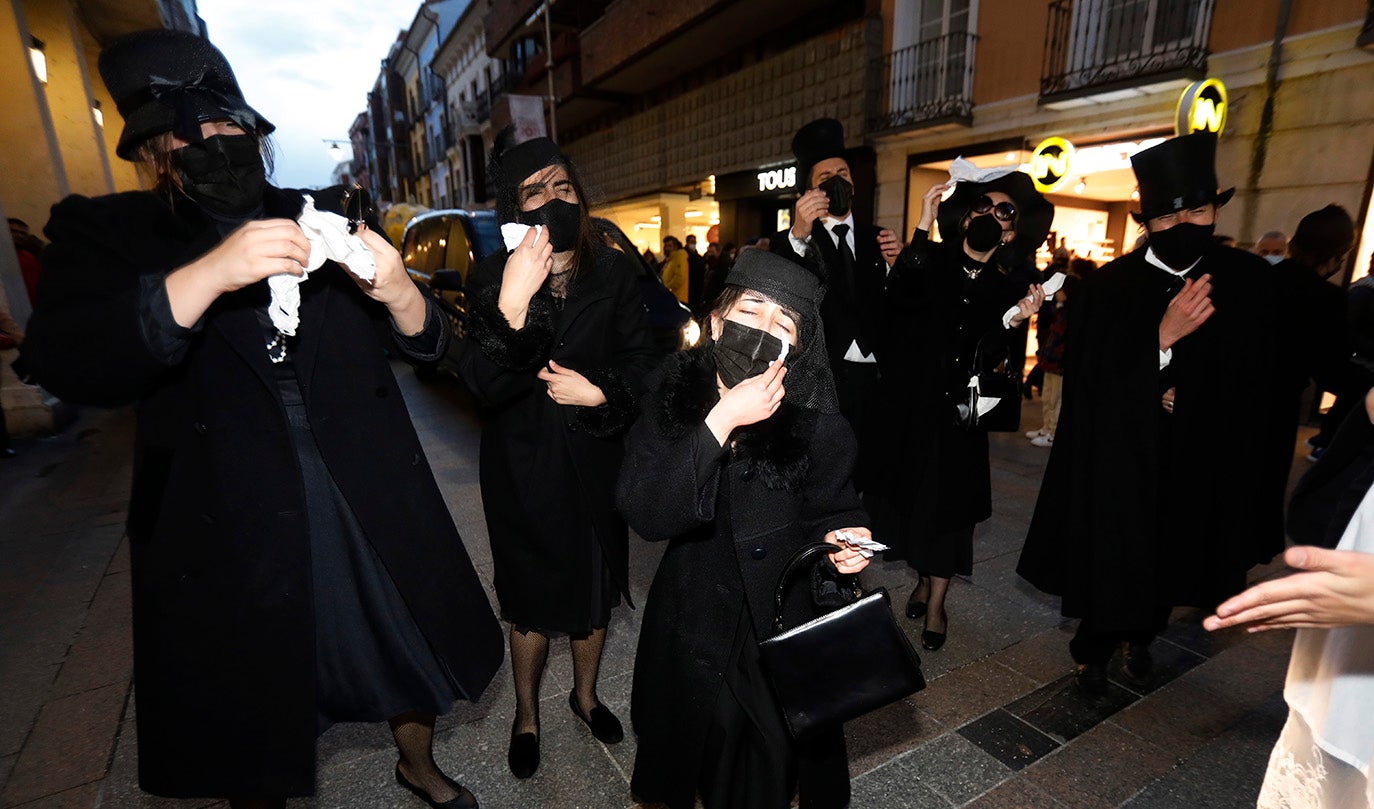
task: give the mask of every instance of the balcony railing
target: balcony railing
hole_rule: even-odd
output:
[[[1207,47],[1215,0],[1054,0],[1050,3],[1040,93],[1042,101],[1099,95],[1179,78],[1200,78],[1206,74],[1208,54]]]
[[[881,82],[875,95],[878,100],[877,113],[870,120],[871,131],[925,127],[952,123],[970,125],[972,118],[972,90],[976,34],[960,32],[937,37],[890,53],[883,57],[882,70],[871,73]]]

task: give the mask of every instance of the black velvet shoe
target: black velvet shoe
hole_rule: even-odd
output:
[[[623,740],[623,728],[617,717],[602,704],[598,704],[591,712],[589,717],[583,716],[578,707],[574,691],[570,692],[569,699],[570,708],[576,717],[586,724],[595,738],[606,744],[616,744]]]
[[[925,615],[927,611],[927,603],[916,599],[916,591],[914,590],[906,603],[904,613],[907,618],[914,620],[919,619]]]
[[[1153,660],[1147,644],[1128,643],[1123,645],[1122,656],[1122,677],[1129,684],[1138,688],[1148,688],[1153,680]]]
[[[478,809],[479,804],[471,792],[446,776],[443,777],[457,793],[456,797],[448,801],[440,803],[436,801],[423,789],[409,782],[401,772],[398,764],[395,770],[395,777],[398,784],[411,792],[431,807],[435,809]]]
[[[540,762],[540,743],[539,736],[534,733],[523,733],[517,734],[513,725],[510,745],[508,753],[508,764],[513,776],[522,779],[530,778],[537,770]]]
[[[928,629],[923,629],[921,636],[921,643],[923,648],[930,651],[937,651],[943,647],[947,638],[948,622],[947,616],[941,616],[945,618],[946,632],[935,632]]]
[[[1077,664],[1074,675],[1076,685],[1080,692],[1089,697],[1101,697],[1107,695],[1107,676],[1105,664]]]

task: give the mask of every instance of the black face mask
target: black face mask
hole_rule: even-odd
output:
[[[769,333],[727,319],[723,321],[722,333],[714,342],[714,355],[719,376],[728,389],[749,378],[758,375],[767,370],[769,362],[778,359],[783,349],[783,341]]]
[[[171,162],[180,177],[182,190],[207,212],[222,218],[247,218],[261,206],[266,183],[265,170],[257,139],[251,135],[215,135],[179,148],[170,153]]]
[[[518,215],[518,222],[529,226],[543,225],[548,233],[548,237],[554,252],[564,252],[574,249],[577,243],[581,225],[581,207],[577,204],[558,199],[552,199],[540,207],[531,211],[521,211]]]
[[[1165,230],[1150,232],[1148,238],[1150,248],[1163,263],[1176,270],[1183,270],[1195,263],[1212,244],[1215,225],[1202,225],[1184,222]]]
[[[848,213],[850,209],[854,193],[854,186],[839,175],[832,175],[816,187],[828,194],[828,212],[831,216],[840,217]]]
[[[972,251],[980,253],[991,250],[999,246],[1003,237],[1003,227],[992,214],[974,215],[965,229],[965,240],[967,245]]]

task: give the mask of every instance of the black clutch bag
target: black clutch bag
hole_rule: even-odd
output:
[[[1006,432],[1019,430],[1021,410],[1021,368],[1011,362],[1009,346],[1004,344],[1000,356],[984,349],[990,335],[986,335],[977,343],[969,376],[978,375],[977,389],[969,388],[963,400],[956,404],[955,422],[971,431]],[[979,397],[1000,399],[987,413],[979,415],[977,405]]]
[[[760,642],[761,658],[793,738],[803,739],[819,730],[832,728],[919,691],[925,687],[918,656],[893,617],[887,592],[881,587],[851,603],[794,628],[784,630],[782,605],[785,585],[803,564],[837,548],[833,544],[817,543],[806,546],[793,555],[780,576],[775,595],[774,637]]]

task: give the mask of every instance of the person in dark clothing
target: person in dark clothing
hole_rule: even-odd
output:
[[[1300,416],[1302,393],[1311,380],[1319,391],[1328,391],[1337,397],[1326,418],[1338,427],[1353,405],[1358,406],[1374,381],[1374,374],[1350,360],[1355,347],[1348,329],[1349,305],[1346,292],[1329,280],[1341,270],[1355,243],[1354,223],[1345,208],[1333,204],[1307,214],[1301,221],[1288,247],[1289,256],[1273,268],[1278,299],[1282,305],[1278,341],[1279,394],[1287,400],[1283,434],[1274,443],[1272,490],[1268,496],[1284,498]]]
[[[1270,443],[1277,432],[1275,397],[1244,396],[1257,380],[1272,378],[1276,322],[1272,267],[1254,254],[1216,245],[1212,239],[1217,210],[1233,193],[1219,190],[1214,166],[1215,136],[1203,133],[1168,140],[1131,158],[1140,189],[1140,220],[1149,231],[1146,246],[1105,265],[1078,287],[1065,355],[1063,412],[1017,571],[1036,588],[1062,597],[1062,613],[1082,620],[1070,647],[1080,688],[1090,696],[1105,692],[1108,661],[1124,645],[1123,677],[1135,686],[1147,685],[1153,673],[1149,644],[1167,622],[1171,606],[1191,605],[1209,609],[1244,587],[1246,569],[1283,548],[1282,500],[1265,497]]]
[[[827,352],[839,395],[841,412],[849,421],[859,441],[859,460],[854,482],[862,493],[884,473],[876,464],[881,437],[877,421],[879,368],[882,351],[880,322],[885,275],[902,246],[895,232],[855,221],[850,205],[856,193],[850,170],[841,122],[826,117],[804,125],[795,135],[791,146],[798,163],[798,177],[806,180],[806,189],[794,206],[791,229],[774,235],[768,249],[804,265],[816,265],[806,257],[809,249],[816,249],[826,288],[821,309]]]
[[[688,266],[688,296],[687,305],[695,312],[703,305],[702,300],[705,288],[705,278],[707,267],[706,259],[697,249],[697,237],[693,234],[688,234],[685,239],[685,250]]]
[[[407,276],[400,257],[361,209],[352,240],[343,216],[319,213],[313,221],[349,243],[351,268],[326,258],[294,220],[312,198],[267,184],[264,154],[273,126],[246,104],[225,58],[204,39],[176,30],[134,33],[105,47],[99,69],[126,122],[116,152],[147,169],[157,189],[93,198],[69,196],[51,210],[42,291],[22,350],[34,379],[65,400],[109,406],[137,402],[138,416],[127,530],[131,556],[140,784],[148,792],[175,797],[229,797],[231,806],[284,806],[284,797],[314,794],[316,734],[338,721],[389,721],[400,753],[394,777],[432,806],[476,807],[472,794],[441,772],[432,759],[432,723],[459,698],[476,701],[501,663],[500,629],[431,473],[383,348],[419,361],[435,361],[446,349],[445,320]],[[298,323],[279,321],[267,280],[302,275],[314,267],[299,288]],[[312,192],[319,211],[342,209],[342,188]],[[376,269],[370,282],[357,279],[370,258]]]
[[[551,635],[568,635],[572,653],[574,686],[568,698],[573,712],[605,744],[622,739],[621,723],[599,700],[595,686],[612,608],[629,596],[627,528],[614,506],[614,487],[621,460],[621,438],[636,414],[642,379],[656,360],[635,269],[628,257],[595,238],[582,189],[572,165],[549,138],[535,138],[494,153],[488,173],[497,191],[497,219],[533,226],[514,250],[493,254],[475,268],[468,285],[472,338],[460,358],[460,374],[484,410],[480,480],[495,569],[495,586],[503,618],[509,622],[516,709],[507,764],[518,778],[530,777],[539,766],[539,691]]]
[[[925,618],[921,644],[931,651],[943,647],[947,634],[946,594],[952,576],[972,574],[972,537],[976,524],[991,516],[991,488],[987,433],[956,421],[957,406],[968,399],[970,378],[1003,360],[1019,365],[1025,355],[1010,348],[1019,344],[1014,335],[1039,308],[1044,296],[1025,260],[1046,237],[1055,211],[1024,173],[1014,172],[977,182],[960,182],[946,202],[939,199],[951,186],[939,183],[925,193],[921,219],[889,276],[882,320],[888,327],[882,343],[891,350],[880,358],[883,381],[882,477],[867,500],[879,538],[890,547],[885,558],[903,560],[920,575],[904,611],[911,619]],[[927,238],[938,217],[944,242],[932,242]]]
[[[822,539],[838,546],[825,579],[835,584],[836,567],[843,578],[859,572],[868,560],[835,536],[838,530],[871,537],[850,478],[855,460],[853,432],[838,411],[817,315],[820,288],[815,276],[789,260],[758,250],[742,251],[709,323],[710,341],[669,358],[652,377],[640,417],[631,430],[617,492],[618,505],[640,537],[669,543],[649,591],[635,662],[631,717],[638,745],[630,788],[638,800],[666,803],[671,809],[692,809],[698,794],[706,809],[785,809],[799,790],[801,809],[838,809],[849,805],[849,776],[842,728],[823,731],[803,743],[793,742],[760,664],[758,640],[772,636],[773,594],[780,573],[795,550]],[[820,614],[818,590],[785,598],[789,626]],[[799,588],[812,591],[812,577],[798,577]]]

